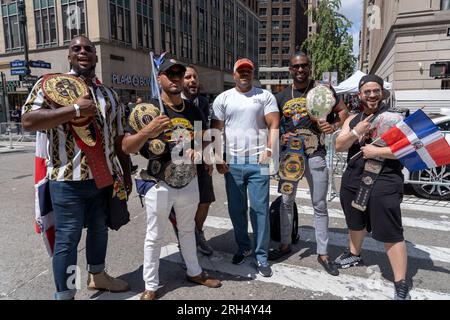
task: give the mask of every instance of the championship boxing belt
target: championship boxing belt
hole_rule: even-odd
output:
[[[369,200],[374,184],[377,178],[383,167],[384,160],[374,159],[366,159],[365,162],[364,169],[361,180],[360,185],[355,198],[352,202],[352,206],[358,210],[364,212],[367,208],[367,204]]]
[[[325,121],[328,114],[330,114],[336,102],[333,92],[329,87],[322,85],[318,85],[309,91],[306,98],[306,108],[311,119],[316,120],[316,121],[321,120]]]
[[[86,156],[87,162],[95,181],[96,185],[99,189],[112,185],[114,181],[111,173],[108,167],[105,154],[103,148],[103,137],[93,117],[79,117],[69,122],[69,128],[73,135],[76,143]],[[51,104],[57,107],[73,106],[79,98],[90,94],[89,88],[81,78],[72,75],[62,74],[51,74],[43,77],[42,87],[45,98],[49,100]]]
[[[304,143],[303,137],[299,136],[291,136],[288,141],[287,148],[280,163],[279,175],[280,177],[278,192],[287,195],[291,195],[297,187],[299,180],[303,177],[305,170],[305,166]]]

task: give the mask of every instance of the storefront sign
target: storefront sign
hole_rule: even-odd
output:
[[[136,87],[149,87],[150,85],[150,77],[147,77],[135,75],[122,75],[112,74],[112,83],[116,85],[124,85]]]

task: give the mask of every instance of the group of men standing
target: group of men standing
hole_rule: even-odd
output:
[[[95,47],[86,37],[77,37],[71,41],[68,58],[74,75],[83,76],[91,91],[91,95],[79,99],[74,106],[55,108],[47,100],[38,81],[23,108],[22,123],[27,130],[44,130],[49,140],[47,165],[51,197],[55,214],[56,236],[53,264],[57,299],[73,299],[76,291],[67,281],[70,275],[66,270],[77,263],[77,248],[83,226],[87,226],[86,252],[89,272],[88,287],[92,289],[119,292],[131,289],[123,280],[111,278],[105,271],[105,262],[108,230],[106,226],[107,202],[112,188],[96,189],[84,154],[77,145],[66,123],[80,116],[91,116],[103,130],[106,157],[111,174],[121,174],[129,193],[132,188],[131,184],[129,155],[138,152],[148,160],[147,169],[141,170],[136,179],[137,192],[145,201],[147,217],[143,272],[145,290],[141,296],[141,300],[155,300],[159,286],[159,260],[163,238],[169,216],[173,214],[188,281],[214,288],[221,287],[221,282],[204,272],[198,262],[197,249],[208,256],[214,253],[204,236],[203,227],[211,203],[215,201],[212,181],[213,163],[220,174],[224,175],[230,216],[238,249],[232,259],[232,264],[240,264],[253,254],[257,272],[264,277],[272,277],[272,270],[268,260],[276,260],[291,252],[291,235],[295,193],[283,197],[281,208],[281,242],[278,248],[269,251],[270,234],[269,213],[270,159],[279,154],[275,151],[280,140],[282,153],[289,138],[294,135],[302,135],[314,142],[306,146],[306,176],[311,192],[314,214],[318,262],[330,275],[337,276],[339,268],[357,265],[360,260],[348,262],[349,257],[359,257],[365,230],[370,231],[369,215],[373,221],[383,219],[370,213],[345,213],[350,232],[350,250],[333,262],[328,254],[329,222],[326,199],[328,184],[328,170],[325,159],[326,150],[322,139],[324,134],[330,134],[345,125],[337,143],[340,150],[351,148],[357,142],[364,155],[359,161],[374,154],[391,159],[392,155],[385,148],[381,151],[372,146],[364,147],[364,135],[369,131],[366,119],[352,116],[350,122],[345,106],[339,98],[327,120],[314,121],[304,111],[306,94],[317,84],[310,79],[311,61],[305,53],[297,53],[292,56],[289,69],[294,84],[275,96],[265,90],[253,86],[255,68],[253,62],[247,59],[240,59],[235,63],[233,74],[236,86],[220,94],[214,101],[211,114],[208,101],[199,95],[199,79],[195,67],[184,65],[167,57],[159,67],[157,77],[161,90],[161,111],[139,130],[126,117],[117,94],[95,79],[95,68],[97,57]],[[407,298],[408,290],[405,286],[406,254],[399,215],[401,189],[397,188],[391,194],[391,198],[397,197],[398,208],[384,210],[384,220],[379,224],[372,223],[373,232],[380,232],[377,240],[384,241],[395,273],[397,299]],[[370,79],[360,87],[368,105],[362,114],[378,113],[382,100],[377,88],[365,88],[380,82]],[[214,161],[203,162],[202,158],[212,142],[215,147]],[[200,139],[203,145],[197,146],[195,136],[203,137],[208,127],[224,135],[211,133],[212,139]],[[386,176],[399,175],[393,159],[392,169],[385,172]],[[253,230],[253,244],[248,234],[248,210]],[[396,224],[391,233],[385,234],[383,227],[391,226],[393,218]],[[191,160],[180,164],[174,155]],[[196,121],[202,124],[203,131],[194,130]],[[291,111],[294,104],[300,112],[294,116]],[[356,170],[351,178],[357,179],[362,174]],[[145,103],[159,107],[159,100]],[[343,204],[344,211],[352,211]],[[349,185],[348,193],[355,192]]]

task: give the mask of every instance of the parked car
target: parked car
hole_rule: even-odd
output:
[[[418,196],[429,199],[438,200],[450,200],[450,165],[434,168],[410,173],[406,168],[403,171],[405,178],[405,183],[408,184],[408,180],[424,182],[420,184],[411,184],[414,191]],[[447,141],[450,143],[450,110],[443,109],[440,114],[429,114],[430,117],[443,133]],[[432,185],[433,182],[445,183],[445,185]]]

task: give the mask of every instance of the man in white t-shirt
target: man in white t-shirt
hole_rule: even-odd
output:
[[[229,214],[233,224],[238,250],[231,261],[235,264],[242,264],[246,257],[251,255],[253,247],[258,271],[262,276],[269,277],[273,274],[267,261],[269,244],[269,188],[268,161],[272,154],[272,147],[278,146],[279,127],[280,117],[275,97],[269,92],[259,88],[253,87],[254,65],[249,59],[240,59],[235,63],[233,76],[236,84],[235,88],[226,91],[218,96],[214,101],[211,128],[216,129],[224,129],[226,163],[216,165],[218,172],[225,175],[226,188]],[[247,204],[247,188],[250,201],[250,217],[254,234],[254,246],[252,247],[248,233]]]

